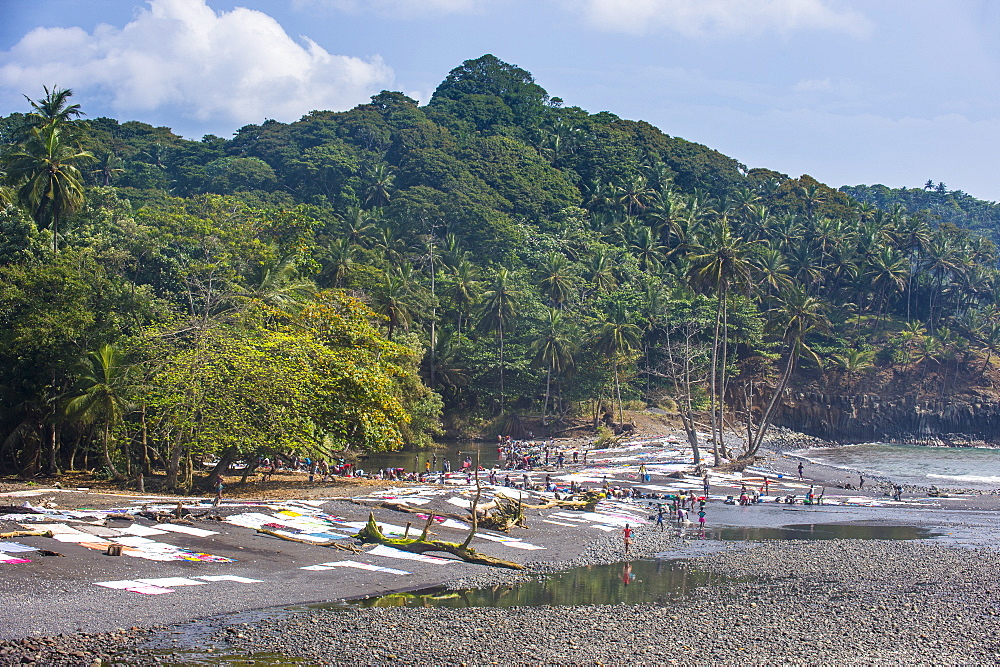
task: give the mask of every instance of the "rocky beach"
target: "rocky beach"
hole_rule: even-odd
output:
[[[3,565],[0,570],[0,664],[817,664],[986,663],[998,660],[999,527],[995,494],[960,494],[946,499],[909,492],[902,502],[891,501],[879,487],[859,491],[836,488],[844,472],[819,466],[806,466],[806,479],[797,480],[797,460],[786,455],[810,441],[788,432],[749,470],[711,474],[709,530],[702,540],[693,527],[656,526],[648,498],[604,502],[588,521],[557,510],[529,510],[528,530],[515,529],[513,543],[487,539],[477,549],[525,565],[523,572],[452,562],[408,561],[272,539],[239,526],[240,517],[259,511],[277,517],[306,512],[311,505],[242,500],[219,509],[222,521],[206,517],[190,523],[213,534],[203,537],[171,533],[170,542],[232,559],[233,563],[149,562],[141,559],[116,559],[66,543],[57,545],[66,558],[35,558],[33,563]],[[372,606],[372,597],[400,591],[489,589],[501,595],[525,580],[543,585],[576,567],[582,580],[598,591],[601,564],[615,563],[613,579],[627,578],[633,564],[656,558],[692,574],[683,593],[658,602],[415,608]],[[700,488],[699,479],[685,472],[672,435],[622,443],[595,453],[589,464],[532,471],[532,478],[609,479],[622,489]],[[388,527],[414,518],[381,506],[380,498],[410,498],[420,509],[459,515],[458,501],[472,490],[461,481],[443,485],[317,485],[294,502],[313,504],[323,515],[362,521],[370,511]],[[62,506],[135,507],[135,498],[54,491],[23,496],[24,490],[6,489],[1,505],[26,496]],[[216,581],[209,586],[180,586],[167,591],[170,594],[142,595],[129,590],[101,588],[100,579],[151,580],[168,587],[168,578],[222,579],[228,576],[258,583]],[[740,506],[723,503],[744,485],[757,485],[765,474],[772,480],[771,496],[759,504]],[[773,495],[792,492],[802,498],[810,486],[826,488],[825,505],[773,503]],[[905,539],[862,539],[895,527],[921,532]],[[621,524],[629,521],[637,531],[628,557],[622,551]],[[436,529],[441,539],[458,540],[465,534],[457,523]],[[645,462],[652,476],[648,485],[634,473]],[[626,584],[634,589],[650,585],[649,573]],[[331,560],[356,562],[357,567],[329,567]],[[50,543],[47,538],[17,538],[30,545]],[[818,540],[817,526],[838,529]],[[308,604],[369,598],[365,603]]]

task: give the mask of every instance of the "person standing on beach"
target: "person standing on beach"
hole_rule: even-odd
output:
[[[221,502],[223,489],[224,489],[223,478],[221,474],[216,474],[214,480],[214,486],[216,493],[213,503],[214,506],[218,506]]]
[[[710,483],[707,471],[704,475],[702,482],[703,486],[703,490],[706,497],[709,495],[710,487]]]
[[[803,478],[803,465],[801,461],[798,464],[798,476],[800,480]]]
[[[626,524],[623,533],[624,548],[624,552],[626,556],[630,555],[630,552],[632,541],[631,539],[632,531],[630,524]]]
[[[865,482],[865,478],[861,475],[859,473],[859,482],[858,491],[863,490],[863,487]]]
[[[769,494],[769,487],[770,481],[765,475],[763,485],[763,494],[766,496],[770,495]]]

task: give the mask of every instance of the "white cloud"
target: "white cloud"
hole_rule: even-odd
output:
[[[806,29],[841,32],[862,37],[871,29],[870,22],[862,15],[850,10],[837,11],[825,0],[589,0],[579,3],[575,0],[564,0],[564,5],[581,9],[586,19],[593,27],[609,31],[641,34],[663,30],[673,31],[687,37],[720,37],[746,34],[751,35],[774,32],[783,33]]]
[[[9,51],[0,53],[0,85],[15,93],[38,92],[44,84],[74,88],[82,99],[105,96],[117,112],[168,112],[205,123],[217,123],[229,127],[270,118],[289,122],[314,109],[344,109],[366,101],[369,96],[392,83],[393,71],[377,56],[366,59],[331,54],[308,38],[292,39],[274,18],[261,12],[240,8],[227,12],[215,12],[202,0],[149,0],[149,7],[138,11],[133,21],[121,28],[102,24],[91,34],[79,28],[38,28],[28,33]]]

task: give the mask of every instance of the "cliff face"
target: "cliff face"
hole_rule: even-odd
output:
[[[844,442],[861,442],[881,440],[905,440],[930,441],[954,434],[962,434],[971,438],[991,442],[1000,442],[1000,401],[990,392],[969,391],[942,398],[922,398],[917,394],[902,395],[868,394],[848,395],[811,390],[789,390],[777,413],[775,424],[829,440]]]

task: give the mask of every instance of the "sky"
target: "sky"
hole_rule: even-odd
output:
[[[106,116],[167,126],[185,137],[199,139],[207,133],[229,138],[239,127],[271,118],[288,123],[315,109],[347,110],[383,90],[399,90],[425,103],[450,70],[487,52],[529,71],[550,94],[592,113],[608,111],[627,119],[648,121],[666,133],[712,147],[752,168],[765,167],[795,177],[806,173],[831,186],[881,183],[893,187],[920,187],[929,179],[987,200],[1000,200],[996,165],[1000,148],[1000,2],[981,0],[551,0],[0,0],[0,116],[29,108],[24,97],[40,98],[43,85],[72,88],[88,117]]]

